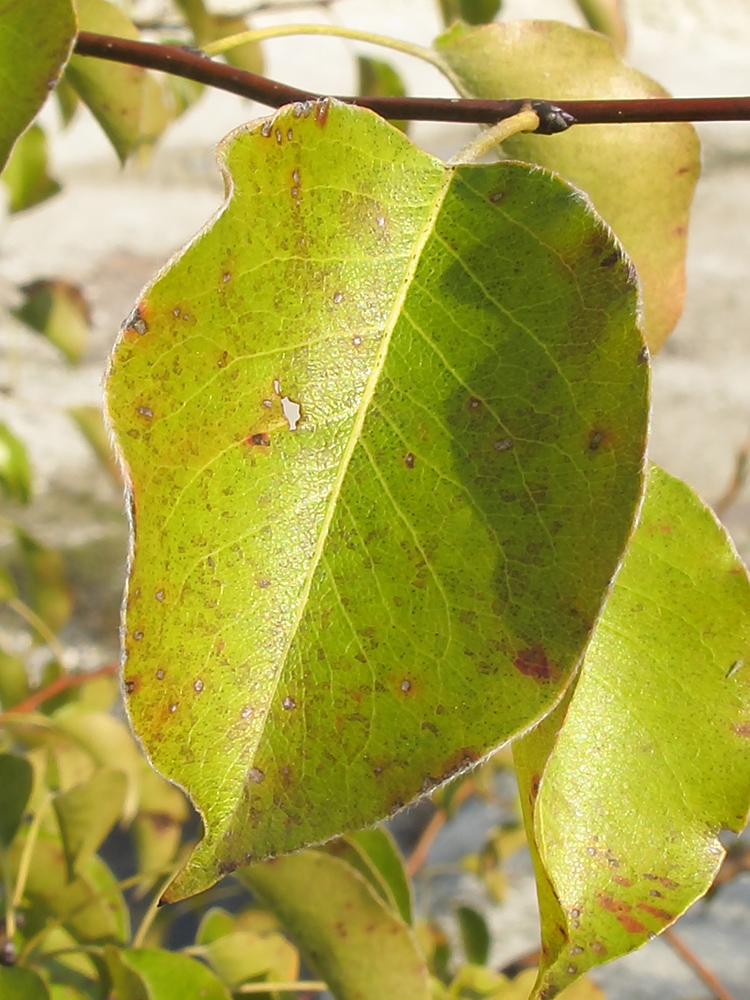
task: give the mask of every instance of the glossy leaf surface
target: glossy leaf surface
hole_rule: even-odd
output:
[[[434,787],[546,713],[577,663],[630,530],[640,490],[649,383],[631,268],[589,205],[557,177],[516,163],[450,168],[412,146],[402,134],[365,110],[323,103],[293,107],[235,132],[221,151],[232,185],[226,209],[147,290],[119,337],[106,385],[108,411],[129,477],[136,532],[127,606],[125,683],[132,723],[157,768],[187,789],[205,818],[206,836],[172,896],[195,892],[240,863],[326,839],[374,821]]]
[[[662,345],[682,312],[684,297],[684,267],[689,209],[700,168],[699,143],[693,126],[686,123],[587,125],[553,137],[518,134],[503,145],[509,155],[548,167],[583,189],[618,236],[636,266],[643,289],[646,337],[652,352]],[[487,98],[594,99],[668,96],[659,84],[622,62],[609,40],[598,34],[553,21],[516,21],[473,29],[458,24],[436,41],[437,49],[464,84],[468,95]]]
[[[362,876],[343,861],[318,851],[309,850],[263,864],[240,870],[237,876],[276,914],[310,966],[322,977],[337,1000],[429,1000],[430,988],[428,972],[412,931],[376,894]]]
[[[0,0],[0,171],[4,167],[16,140],[41,108],[69,56],[76,28],[74,11],[70,0],[44,0],[44,17],[40,17],[38,0]]]
[[[738,832],[747,820],[750,777],[750,583],[735,550],[715,518],[686,485],[655,468],[651,470],[639,525],[591,642],[572,699],[516,745],[515,753],[528,816],[533,803],[533,830],[543,870],[537,865],[546,959],[535,996],[551,996],[587,969],[634,949],[667,926],[708,889],[725,853],[717,837],[724,827]]]

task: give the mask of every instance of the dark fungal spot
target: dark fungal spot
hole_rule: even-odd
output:
[[[142,640],[144,636],[144,632],[141,630],[135,630],[133,633],[133,639],[137,641],[138,641]]]
[[[469,411],[473,412],[479,409],[481,405],[481,400],[475,397],[471,397],[468,402],[468,407]]]
[[[615,265],[620,259],[620,252],[616,250],[609,254],[600,261],[600,267],[605,268],[609,268]]]
[[[410,680],[403,680],[400,685],[401,692],[407,693],[411,690],[412,686]]]
[[[317,124],[322,128],[326,126],[330,105],[328,98],[324,98],[316,103],[315,119]]]
[[[544,648],[539,642],[530,647],[519,651],[514,660],[514,667],[526,676],[542,681],[552,680],[558,673],[549,662]]]
[[[650,356],[649,352],[648,347],[644,345],[638,354],[637,363],[639,366],[642,365],[648,361]]]
[[[249,776],[250,780],[254,783],[259,784],[263,782],[265,778],[265,773],[259,769],[254,767],[249,770]]]
[[[273,125],[271,120],[266,120],[262,125],[260,129],[260,134],[264,137],[270,137],[272,133]]]
[[[489,201],[494,204],[499,203],[504,197],[504,191],[494,191],[489,196]]]
[[[126,320],[124,325],[126,330],[131,330],[140,336],[145,335],[148,331],[148,325],[141,310],[140,306],[136,306],[129,315]]]
[[[504,437],[493,442],[493,447],[495,451],[502,452],[512,450],[514,445],[513,439],[509,437]]]
[[[266,447],[270,447],[270,436],[264,432],[262,433],[257,433],[252,435],[247,439],[247,443],[253,446]]]
[[[293,710],[296,706],[296,702],[291,696],[286,696],[282,703],[282,707],[286,710]]]
[[[403,460],[404,466],[408,469],[413,469],[415,465],[415,458],[414,454],[410,452],[405,455]]]
[[[138,685],[136,679],[129,679],[125,681],[125,690],[127,694],[133,694],[137,689]]]
[[[156,671],[155,675],[157,680],[163,680],[165,676],[165,671],[161,668]]]

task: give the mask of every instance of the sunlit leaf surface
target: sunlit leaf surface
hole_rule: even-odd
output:
[[[294,106],[235,132],[221,148],[230,191],[224,212],[155,280],[125,324],[112,359],[106,389],[109,414],[129,480],[135,535],[126,616],[124,677],[132,723],[156,767],[186,788],[204,816],[205,837],[171,895],[196,892],[233,867],[372,823],[465,768],[550,709],[578,661],[629,533],[640,493],[648,382],[632,269],[588,203],[556,176],[518,163],[448,168],[368,111],[324,103]]]
[[[746,824],[750,785],[750,583],[734,548],[713,515],[682,482],[652,468],[640,522],[588,650],[572,700],[516,744],[515,754],[527,813],[536,841],[545,960],[535,996],[550,997],[588,969],[632,950],[673,922],[711,883],[725,852],[717,837],[723,827],[737,832]]]
[[[0,0],[0,171],[4,167],[16,139],[30,123],[42,106],[69,56],[76,28],[74,11],[70,0],[45,0],[43,18],[38,0]]]

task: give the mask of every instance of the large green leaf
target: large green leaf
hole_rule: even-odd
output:
[[[151,146],[175,115],[176,107],[173,93],[169,85],[151,75],[141,67],[110,62],[77,55],[71,59],[66,72],[66,79],[98,120],[120,159],[124,161],[134,150]],[[125,38],[138,39],[138,31],[128,17],[108,0],[75,0],[81,29]]]
[[[684,484],[652,468],[639,525],[589,647],[572,699],[514,746],[528,822],[536,842],[545,958],[535,996],[550,997],[591,967],[633,950],[672,922],[708,889],[725,853],[717,836],[724,827],[738,832],[746,823],[750,794],[750,582],[734,548],[713,515]]]
[[[428,1000],[430,993],[429,975],[412,930],[383,902],[365,879],[345,862],[322,852],[309,850],[267,863],[240,870],[237,875],[279,918],[307,961],[323,978],[336,1000]]]
[[[70,54],[76,27],[74,11],[70,0],[44,0],[44,17],[40,16],[38,0],[0,0],[0,171],[4,167],[15,141],[39,111],[56,81]]]
[[[26,130],[16,143],[0,178],[8,192],[8,207],[11,214],[34,206],[50,198],[61,190],[61,186],[48,172],[48,160],[46,135],[40,126],[35,124]]]
[[[542,716],[558,698],[583,649],[629,533],[640,490],[649,380],[631,267],[589,205],[558,177],[517,163],[451,168],[413,147],[401,133],[363,109],[324,103],[293,106],[235,132],[221,150],[231,194],[222,213],[146,291],[118,338],[106,385],[108,412],[130,481],[135,538],[127,604],[125,683],[132,723],[157,768],[187,789],[203,815],[206,836],[171,895],[196,891],[243,862],[298,848],[374,821],[423,794]]]
[[[74,877],[95,853],[120,816],[127,791],[127,776],[121,771],[108,768],[98,771],[91,779],[57,795],[53,802],[58,821],[70,879]]]
[[[3,753],[0,757],[0,850],[5,850],[10,846],[21,823],[31,795],[33,783],[33,768],[26,758],[15,754]]]
[[[10,967],[6,968],[0,967],[0,996],[5,1000],[50,1000],[49,990],[45,982],[37,973],[30,969],[19,967]]]
[[[553,169],[581,188],[621,240],[637,269],[643,290],[646,338],[652,351],[659,349],[681,314],[684,298],[684,267],[689,209],[700,168],[699,145],[694,127],[688,123],[581,125],[554,137],[519,134],[503,144],[509,154]],[[556,101],[577,99],[644,98],[668,96],[660,85],[621,61],[611,42],[600,34],[552,21],[517,21],[471,29],[458,24],[436,41],[437,49],[471,95],[490,98],[531,97]]]

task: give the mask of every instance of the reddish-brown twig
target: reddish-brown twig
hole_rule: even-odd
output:
[[[25,699],[0,714],[0,724],[16,714],[33,712],[40,705],[64,691],[77,687],[98,678],[116,675],[119,668],[118,664],[108,664],[95,670],[64,674],[48,684],[34,691]]]
[[[714,994],[717,1000],[736,1000],[721,983],[718,979],[700,960],[673,930],[667,928],[663,933],[664,938],[691,969]]]
[[[305,91],[214,61],[197,51],[174,45],[162,45],[80,31],[75,44],[75,52],[79,55],[95,57],[163,71],[253,99],[270,107],[315,99],[325,96]],[[635,100],[559,101],[554,105],[572,117],[577,124],[689,121],[750,120],[750,97],[681,99],[659,98]],[[337,99],[368,108],[389,119],[403,120],[408,119],[492,124],[517,113],[525,102],[520,100],[484,100],[402,97],[345,97]]]

